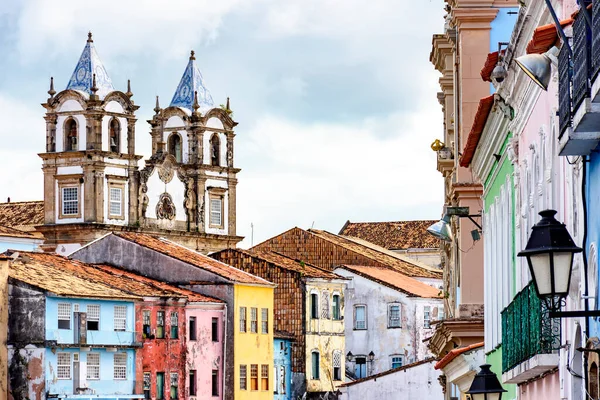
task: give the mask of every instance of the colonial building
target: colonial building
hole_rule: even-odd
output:
[[[413,260],[423,263],[432,267],[440,268],[439,240],[428,233],[426,229],[436,222],[431,220],[412,220],[410,221],[370,222],[353,222],[347,221],[338,234],[339,235],[361,239],[379,246],[406,256]]]
[[[46,110],[46,152],[39,154],[43,161],[44,183],[44,224],[37,228],[45,237],[44,250],[66,254],[111,231],[141,231],[159,234],[190,248],[205,252],[234,246],[241,238],[236,235],[236,175],[239,169],[235,168],[233,161],[235,123],[232,119],[228,100],[226,108],[215,107],[197,66],[193,51],[170,105],[163,110],[156,99],[155,115],[149,122],[151,127],[152,155],[142,170],[138,169],[138,162],[142,157],[135,153],[135,127],[137,106],[132,99],[133,95],[128,81],[126,92],[116,90],[96,51],[91,33],[66,89],[57,93],[51,79],[49,97],[43,105]]]
[[[344,321],[345,304],[344,291],[347,280],[340,276],[307,263],[292,259],[275,253],[255,250],[227,249],[210,255],[211,257],[245,271],[261,277],[276,284],[274,295],[274,330],[290,333],[294,340],[291,344],[291,377],[292,387],[288,389],[293,400],[305,395],[307,399],[318,398],[328,392],[335,392],[337,387],[344,379],[343,361],[345,352]],[[286,376],[282,371],[276,372],[281,376]]]
[[[72,253],[71,257],[85,262],[115,265],[136,273],[224,301],[227,309],[225,336],[226,346],[222,362],[227,372],[224,376],[224,398],[228,400],[235,399],[260,399],[264,400],[273,398],[273,313],[274,299],[273,292],[275,285],[264,279],[218,261],[166,239],[139,233],[125,232],[107,234]],[[193,323],[188,319],[188,326]]]

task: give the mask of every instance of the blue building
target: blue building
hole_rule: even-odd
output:
[[[100,271],[92,266],[56,255],[43,253],[21,252],[14,253],[9,272],[10,295],[9,302],[9,378],[14,398],[28,398],[32,400],[47,397],[87,399],[85,398],[122,399],[143,398],[143,394],[136,394],[136,349],[142,344],[136,343],[134,305],[140,298],[110,286],[110,282],[105,282]],[[30,365],[40,365],[41,374],[32,376]]]
[[[291,359],[291,355],[292,351],[291,346],[291,336],[276,332],[275,331],[274,340],[274,400],[292,400]]]

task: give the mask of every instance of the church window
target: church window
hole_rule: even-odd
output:
[[[172,133],[169,138],[168,141],[168,152],[175,157],[177,162],[181,163],[182,161],[182,153],[181,138],[179,134],[177,133]]]
[[[78,151],[78,132],[76,120],[70,117],[66,122],[64,126],[64,147],[65,151]]]
[[[122,193],[122,189],[120,188],[110,188],[110,214],[115,215],[119,215],[119,217],[122,213],[121,207],[122,207],[121,201]]]
[[[62,187],[62,214],[66,216],[77,215],[79,211],[79,204],[78,187]]]
[[[110,176],[108,183],[108,219],[124,219],[125,211],[125,206],[124,208],[125,200],[124,196],[125,190],[125,184],[121,177],[116,177]]]
[[[121,131],[119,122],[115,117],[110,121],[109,128],[109,143],[111,152],[120,152],[120,133]]]
[[[223,228],[223,196],[211,195],[210,198],[210,227]]]
[[[219,166],[220,164],[220,140],[218,136],[218,134],[213,134],[213,135],[210,140],[211,165],[215,166]]]

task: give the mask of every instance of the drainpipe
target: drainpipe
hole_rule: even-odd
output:
[[[588,276],[587,251],[587,215],[586,192],[587,166],[587,156],[583,156],[582,169],[582,193],[583,215],[583,235],[582,242],[584,249],[582,253],[584,274],[584,308],[585,312],[589,312],[589,294],[588,296],[589,288]],[[583,356],[584,364],[584,391],[587,392],[588,374],[588,358]],[[585,337],[589,339],[589,318],[585,317]],[[599,299],[595,299],[596,303]]]
[[[227,356],[226,357],[227,345],[227,305],[228,304],[224,303],[223,317],[224,321],[223,340],[223,359],[221,371],[222,386],[222,390],[221,399],[225,399],[225,372]],[[233,388],[234,390],[236,382],[234,378]],[[234,376],[235,374],[235,364],[234,366]]]

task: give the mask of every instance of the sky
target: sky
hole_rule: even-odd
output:
[[[439,74],[429,62],[432,35],[443,31],[443,0],[212,0],[163,0],[86,2],[79,0],[2,0],[0,8],[0,201],[43,200],[42,160],[36,155],[45,149],[45,127],[43,103],[48,98],[49,80],[53,75],[56,91],[64,90],[87,40],[87,32],[92,30],[95,47],[116,89],[124,91],[129,78],[137,106],[136,153],[148,157],[151,147],[149,124],[157,94],[163,107],[169,103],[186,66],[192,49],[215,103],[223,104],[228,96],[237,122],[234,165],[242,170],[238,175],[237,234],[245,237],[242,247],[257,243],[293,227],[325,229],[336,234],[346,222],[438,219],[443,209],[443,184],[430,143],[442,136],[442,113],[437,98]]]

